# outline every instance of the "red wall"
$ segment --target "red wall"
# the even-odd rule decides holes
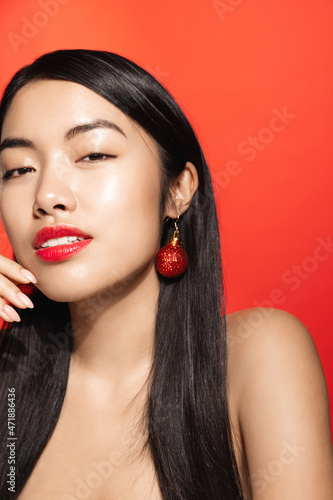
[[[88,48],[115,51],[136,61],[157,76],[176,97],[196,129],[211,169],[220,214],[227,297],[227,313],[261,304],[286,310],[297,316],[307,327],[314,338],[325,372],[332,404],[333,396],[333,370],[331,364],[333,341],[332,288],[333,264],[332,137],[333,96],[332,88],[333,3],[329,0],[281,0],[277,2],[264,0],[189,1],[171,0],[164,2],[153,0],[111,2],[107,0],[19,0],[7,1],[0,5],[0,85],[1,89],[15,71],[44,52],[61,48]],[[8,242],[2,233],[0,241],[2,252],[11,253]]]

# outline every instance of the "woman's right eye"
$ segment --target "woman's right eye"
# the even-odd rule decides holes
[[[18,168],[6,171],[2,174],[2,179],[5,180],[9,179],[10,178],[17,177],[23,175],[28,172],[33,170],[32,168],[28,167],[22,167]]]
[[[116,155],[105,154],[100,152],[94,152],[85,156],[80,160],[79,161],[85,162],[86,160],[84,159],[88,158],[90,162],[91,161],[93,162],[102,161],[109,158],[116,158]]]

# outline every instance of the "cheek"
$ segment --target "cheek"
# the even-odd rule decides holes
[[[152,259],[158,249],[160,229],[159,212],[159,177],[156,169],[141,169],[138,176],[137,171],[125,176],[120,175],[103,184],[103,188],[95,190],[95,194],[91,199],[92,205],[90,210],[96,210],[95,217],[99,233],[103,233],[103,238],[107,243],[104,248],[103,258],[107,258],[107,252],[111,252],[118,262],[130,263],[131,261]]]

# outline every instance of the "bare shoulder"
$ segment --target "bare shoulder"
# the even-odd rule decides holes
[[[273,356],[279,352],[272,347],[288,350],[293,345],[302,350],[307,350],[313,358],[317,360],[321,366],[318,354],[312,336],[304,324],[294,315],[286,311],[279,309],[263,307],[253,307],[229,314],[226,318],[228,341],[228,353],[231,371],[237,361],[248,362],[257,361],[259,356],[267,350],[266,354]],[[240,367],[237,365],[237,371],[240,376]],[[237,380],[241,379],[238,375]]]
[[[241,399],[250,379],[264,374],[263,369],[271,367],[283,371],[295,369],[301,369],[310,372],[312,377],[315,371],[317,382],[326,387],[326,383],[321,363],[313,338],[304,324],[294,315],[284,310],[264,307],[254,307],[232,313],[226,316],[228,347],[228,371],[231,390],[238,395],[239,410],[241,406]],[[292,361],[291,366],[286,362]],[[269,379],[273,384],[275,380]]]
[[[256,500],[269,498],[273,500],[284,497],[299,499],[331,498],[333,491],[333,452],[329,416],[329,403],[326,382],[317,349],[310,333],[305,326],[297,317],[283,310],[270,308],[250,308],[227,315],[228,355],[228,386],[232,420],[234,424],[236,438],[241,447],[238,456],[238,463],[243,469],[243,481],[247,481],[247,496]]]

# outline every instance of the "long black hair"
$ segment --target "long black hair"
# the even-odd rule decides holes
[[[29,82],[44,79],[62,79],[83,85],[112,103],[149,133],[158,144],[162,168],[160,202],[161,246],[166,244],[173,231],[173,221],[163,224],[162,215],[169,193],[170,180],[180,175],[188,160],[194,164],[198,172],[199,186],[189,207],[181,217],[181,238],[189,257],[189,267],[182,276],[172,279],[160,277],[160,284],[152,365],[149,375],[149,389],[142,424],[147,433],[144,447],[151,455],[162,495],[165,500],[237,500],[242,496],[232,440],[227,388],[227,339],[224,288],[218,221],[210,173],[196,136],[186,117],[169,92],[144,69],[122,56],[104,51],[78,49],[54,51],[43,55],[17,72],[6,87],[0,106],[0,132],[7,111],[16,92]],[[22,490],[56,425],[66,392],[74,332],[67,303],[54,302],[39,292],[34,300],[35,309],[20,311],[22,321],[11,326],[6,323],[1,336],[1,416],[0,431],[1,447],[7,442],[8,389],[15,389],[16,407],[16,493],[8,492],[8,453],[2,454],[0,461],[0,499],[16,498]]]

